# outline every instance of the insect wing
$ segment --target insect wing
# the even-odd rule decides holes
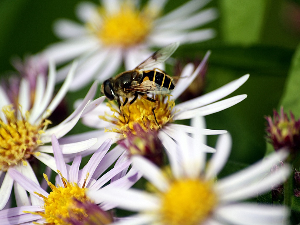
[[[156,65],[165,61],[173,54],[178,47],[179,46],[179,42],[175,42],[175,43],[170,44],[154,53],[154,54],[144,61],[138,66],[137,65],[136,69],[141,70],[146,70],[153,69],[155,65]]]
[[[142,89],[143,87],[145,91],[146,89],[146,93],[157,94],[169,94],[170,92],[171,91],[167,88],[163,87],[156,83],[152,81],[148,80],[147,80],[143,82],[142,82],[140,86]]]

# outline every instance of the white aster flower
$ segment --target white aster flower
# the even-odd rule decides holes
[[[97,87],[97,83],[94,84],[85,98],[75,111],[61,123],[49,129],[46,128],[51,122],[47,119],[59,104],[65,95],[73,78],[76,64],[73,65],[64,83],[54,98],[52,100],[54,89],[56,72],[53,64],[50,64],[49,73],[47,83],[44,75],[37,76],[36,87],[34,94],[34,103],[31,102],[32,98],[30,87],[30,82],[26,79],[21,79],[19,94],[17,101],[19,108],[13,108],[13,102],[10,102],[8,97],[1,86],[0,89],[0,176],[4,178],[0,190],[0,210],[4,207],[10,196],[13,185],[13,180],[8,173],[10,169],[15,168],[38,184],[37,179],[32,169],[28,160],[32,157],[34,157],[55,170],[56,169],[54,160],[47,153],[53,153],[52,146],[41,146],[51,141],[51,135],[54,134],[59,138],[63,136],[71,130],[77,123],[84,109],[88,109],[87,105],[88,101],[92,99],[95,93]],[[97,140],[88,138],[82,142],[76,143],[70,143],[62,146],[63,152],[67,158],[95,144]],[[26,191],[20,186],[15,183],[15,194],[18,195]],[[17,205],[26,205],[30,203],[26,200],[17,202]]]
[[[198,11],[210,1],[208,0],[193,0],[186,3],[165,15],[160,16],[166,2],[165,0],[150,0],[142,8],[140,1],[102,0],[101,8],[93,3],[85,2],[80,4],[77,10],[77,16],[84,25],[68,20],[59,20],[55,25],[55,33],[65,41],[50,46],[42,53],[46,58],[53,59],[57,63],[63,63],[78,57],[80,64],[71,86],[71,90],[76,90],[84,86],[95,79],[103,81],[112,76],[119,68],[124,60],[126,70],[135,68],[138,62],[150,55],[152,47],[161,47],[174,42],[189,43],[193,43],[202,41],[213,38],[215,34],[214,30],[210,29],[196,29],[199,27],[215,19],[217,16],[216,10],[212,8]],[[60,71],[57,82],[64,80],[65,72],[69,67],[67,66]]]
[[[238,103],[246,98],[245,94],[232,97],[224,100],[220,100],[233,92],[246,82],[250,75],[246,75],[229,83],[218,89],[202,96],[175,105],[175,101],[188,86],[204,67],[208,58],[208,53],[199,66],[195,69],[193,64],[187,64],[181,74],[181,78],[171,93],[169,98],[165,99],[158,97],[154,103],[144,98],[139,98],[132,104],[127,103],[126,105],[121,107],[121,112],[117,106],[110,102],[106,105],[100,104],[92,110],[82,115],[84,124],[98,130],[68,137],[62,138],[69,141],[78,140],[83,140],[89,137],[97,137],[99,142],[103,142],[106,138],[111,138],[115,141],[126,138],[126,133],[129,131],[135,135],[134,124],[138,123],[146,132],[152,130],[158,131],[158,135],[162,142],[165,137],[162,133],[166,134],[174,140],[174,136],[178,130],[184,131],[183,135],[187,136],[191,139],[189,135],[194,133],[195,129],[191,126],[179,124],[175,124],[176,121],[192,118],[196,116],[204,116],[212,114],[230,107]],[[200,135],[213,135],[226,133],[226,130],[212,130],[203,128]],[[205,152],[213,152],[216,150],[201,143]]]
[[[95,202],[87,197],[88,191],[98,191],[108,189],[112,187],[119,187],[127,189],[131,187],[141,176],[133,168],[126,172],[130,163],[128,160],[120,163],[105,173],[104,173],[115,160],[106,154],[111,146],[111,140],[105,141],[102,145],[92,156],[86,165],[79,171],[79,167],[82,159],[80,155],[76,156],[71,166],[65,163],[62,151],[54,135],[52,141],[54,156],[56,162],[58,175],[56,178],[56,185],[53,185],[48,179],[47,175],[43,175],[52,191],[48,193],[36,183],[24,176],[15,169],[11,169],[9,173],[13,179],[38,200],[28,205],[15,208],[7,209],[0,211],[1,224],[21,224],[25,223],[34,224],[71,224],[66,221],[70,219],[70,215],[75,215],[79,218],[89,216],[89,212],[84,210],[77,205],[78,202],[84,204],[94,203],[100,205],[101,209],[105,211],[110,209],[115,206],[111,204],[101,204],[102,200]],[[29,201],[26,191],[20,197]],[[103,221],[98,221],[101,225],[107,218],[102,217]],[[121,177],[115,178],[119,173],[124,173]]]
[[[166,176],[166,174],[153,164],[140,156],[136,156],[132,157],[132,163],[133,167],[140,171],[143,175],[155,188],[153,193],[146,192],[134,189],[122,190],[116,188],[100,192],[91,193],[90,196],[93,200],[101,199],[109,203],[118,205],[118,207],[131,211],[140,212],[137,214],[113,224],[124,225],[152,224],[169,225],[201,225],[219,225],[224,224],[247,225],[259,224],[262,225],[277,225],[288,224],[287,220],[290,211],[284,206],[266,205],[249,202],[240,202],[264,193],[272,189],[272,186],[277,186],[286,180],[290,172],[290,168],[287,164],[282,167],[275,173],[270,173],[270,169],[280,161],[286,159],[287,153],[283,151],[275,153],[264,160],[257,163],[241,171],[216,181],[216,177],[226,163],[231,147],[231,139],[229,134],[222,134],[218,140],[216,148],[217,150],[207,164],[205,162],[205,153],[199,149],[199,140],[195,138],[192,142],[184,136],[179,130],[176,136],[177,145],[173,140],[169,138],[165,146],[171,151],[178,153],[176,154],[169,154],[169,158],[172,174],[171,176]]]

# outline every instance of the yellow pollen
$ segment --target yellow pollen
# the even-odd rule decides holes
[[[120,6],[120,10],[112,13],[106,12],[102,8],[98,10],[100,16],[102,21],[98,24],[94,21],[87,24],[88,28],[99,38],[104,45],[109,46],[119,46],[125,48],[139,44],[145,41],[152,28],[153,19],[153,14],[146,10],[142,11],[136,9],[134,5],[127,1]]]
[[[0,120],[0,171],[7,171],[10,166],[14,166],[21,162],[26,166],[26,161],[34,152],[38,146],[42,144],[40,140],[40,136],[41,132],[46,128],[50,121],[46,120],[37,125],[33,125],[28,122],[29,116],[28,111],[25,116],[21,115],[20,119],[17,119],[15,109],[10,105],[3,107],[2,111],[6,120],[7,121]],[[20,113],[20,110],[17,112]]]
[[[158,97],[154,103],[144,98],[139,98],[132,104],[127,103],[126,105],[121,107],[121,112],[115,108],[112,102],[107,103],[114,115],[105,114],[105,116],[99,116],[99,118],[114,124],[117,126],[107,131],[121,133],[126,137],[126,133],[129,129],[134,135],[136,132],[133,128],[134,123],[138,123],[145,131],[152,130],[158,130],[163,127],[167,123],[172,122],[173,115],[172,110],[175,105],[174,101],[169,99],[168,95],[168,100],[164,104],[164,99]]]
[[[162,205],[160,211],[161,216],[162,224],[175,225],[196,225],[200,224],[206,220],[212,212],[215,207],[217,203],[217,197],[212,188],[212,182],[203,181],[198,179],[186,179],[184,180],[178,180],[172,183],[170,188],[167,192],[162,194]]]
[[[70,218],[70,212],[73,216],[76,215],[76,219],[80,221],[87,217],[88,217],[88,213],[84,209],[77,206],[75,199],[81,202],[86,202],[93,203],[86,195],[86,188],[80,187],[75,183],[71,183],[66,180],[58,170],[62,181],[63,186],[56,186],[51,183],[48,179],[47,175],[44,174],[44,177],[48,184],[48,185],[52,190],[47,198],[41,194],[37,193],[36,194],[43,198],[44,202],[44,212],[24,212],[42,216],[45,220],[47,224],[51,224],[64,225],[71,224],[66,220]]]

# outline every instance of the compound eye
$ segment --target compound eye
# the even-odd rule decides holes
[[[106,80],[103,84],[103,88],[102,89],[104,90],[102,90],[106,97],[110,100],[114,100],[114,96],[115,96],[113,91],[112,88],[110,80]]]

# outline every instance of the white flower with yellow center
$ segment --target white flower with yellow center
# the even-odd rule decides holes
[[[221,135],[217,143],[216,152],[206,165],[205,160],[205,153],[199,149],[199,140],[192,141],[182,136],[182,132],[178,131],[176,137],[177,145],[173,140],[169,139],[165,146],[169,150],[177,153],[169,154],[169,158],[171,169],[171,174],[169,176],[149,161],[140,156],[132,156],[132,162],[133,167],[142,172],[143,176],[153,185],[151,193],[135,189],[123,190],[117,188],[108,190],[101,192],[93,192],[88,196],[94,200],[101,199],[108,203],[115,204],[120,208],[139,213],[112,224],[116,225],[149,224],[172,225],[216,225],[227,224],[250,225],[256,224],[265,225],[271,225],[288,224],[287,220],[289,214],[289,210],[283,206],[257,204],[252,202],[240,202],[266,192],[285,181],[290,172],[290,168],[287,164],[282,167],[275,173],[270,173],[270,169],[280,161],[285,159],[288,154],[283,151],[272,155],[264,160],[257,163],[241,171],[217,181],[216,176],[223,167],[227,160],[231,146],[231,139],[229,134],[225,134]]]
[[[84,140],[88,137],[97,137],[99,142],[103,142],[107,138],[111,138],[115,141],[126,138],[126,133],[131,132],[135,134],[134,126],[137,122],[145,132],[153,130],[158,131],[158,136],[162,142],[166,138],[160,133],[163,133],[174,139],[174,136],[178,130],[184,131],[183,135],[187,136],[191,139],[189,135],[194,133],[195,129],[191,126],[178,124],[174,122],[186,119],[190,119],[196,116],[204,116],[212,114],[228,108],[240,102],[246,98],[246,95],[238,95],[224,100],[220,100],[233,92],[246,82],[250,75],[245,75],[238,79],[231,82],[216,90],[204,95],[175,105],[175,101],[180,95],[189,85],[204,67],[208,58],[207,54],[200,65],[196,68],[191,64],[186,65],[182,72],[179,80],[174,89],[166,99],[159,94],[154,103],[142,97],[137,99],[134,103],[124,105],[119,108],[113,101],[105,105],[101,104],[83,115],[83,123],[90,127],[96,128],[98,130],[64,138],[69,141],[80,140]],[[226,130],[212,130],[203,128],[200,135],[213,135],[226,133]],[[215,152],[213,148],[202,144],[203,148],[206,152]]]
[[[65,163],[61,148],[58,143],[57,139],[53,135],[52,141],[54,156],[56,162],[58,175],[56,178],[56,186],[48,180],[48,176],[44,173],[44,177],[51,190],[49,194],[38,184],[27,178],[17,171],[13,169],[9,171],[10,174],[18,184],[25,188],[30,194],[35,196],[38,200],[29,205],[0,211],[1,224],[21,224],[30,222],[32,224],[36,223],[41,224],[66,225],[70,224],[68,221],[71,215],[76,217],[72,219],[81,221],[90,216],[90,212],[81,207],[76,203],[91,204],[89,203],[100,205],[100,209],[105,211],[115,207],[111,204],[101,204],[102,201],[95,202],[86,195],[91,190],[97,190],[108,189],[111,187],[121,187],[127,189],[131,187],[141,176],[137,173],[135,169],[130,169],[127,173],[127,169],[130,163],[128,160],[118,164],[108,171],[107,170],[115,161],[112,157],[107,154],[112,142],[109,140],[105,141],[97,151],[92,156],[86,165],[80,171],[79,168],[82,157],[79,155],[76,156],[71,166]],[[108,224],[110,218],[103,215],[97,224]],[[23,199],[29,199],[26,192],[22,194]],[[122,176],[117,177],[121,172]]]
[[[33,103],[31,102],[32,98],[28,79],[22,79],[18,98],[17,102],[20,108],[14,109],[2,87],[0,87],[0,177],[4,178],[0,190],[0,210],[4,207],[8,200],[13,186],[13,181],[7,172],[13,168],[17,169],[23,174],[38,183],[37,179],[29,162],[30,158],[34,157],[53,169],[56,170],[55,161],[48,153],[53,153],[52,146],[41,146],[51,141],[51,135],[54,134],[59,138],[63,136],[67,133],[75,126],[86,107],[87,103],[92,99],[96,91],[97,83],[94,84],[85,98],[75,111],[61,123],[49,129],[46,128],[51,122],[47,119],[59,104],[65,95],[72,81],[76,65],[73,65],[64,83],[54,98],[52,100],[54,89],[56,72],[53,64],[50,64],[47,83],[43,75],[37,77]],[[65,144],[63,147],[63,152],[67,159],[73,157],[75,153],[80,152],[95,144],[97,139],[87,139],[82,142]],[[15,195],[21,195],[25,190],[20,186],[15,183]],[[26,205],[30,203],[26,200],[21,200],[16,203],[19,205]]]
[[[86,85],[95,79],[102,81],[112,76],[119,68],[124,60],[126,70],[132,69],[143,59],[150,55],[152,47],[161,47],[174,42],[189,43],[193,43],[202,41],[213,38],[215,34],[212,29],[196,29],[199,27],[215,19],[217,14],[215,9],[207,9],[198,11],[207,4],[208,0],[193,0],[188,2],[176,9],[160,17],[160,15],[166,2],[165,0],[150,0],[142,8],[139,1],[102,0],[101,8],[92,3],[81,3],[77,10],[78,17],[84,25],[79,24],[68,20],[60,20],[55,25],[55,33],[65,41],[61,43],[54,44],[48,47],[42,54],[47,58],[54,59],[56,63],[64,63],[79,56],[80,62],[79,67],[71,86],[70,90],[76,90]],[[62,81],[64,78],[65,70],[69,68],[67,65],[64,70],[62,69],[57,81]]]

